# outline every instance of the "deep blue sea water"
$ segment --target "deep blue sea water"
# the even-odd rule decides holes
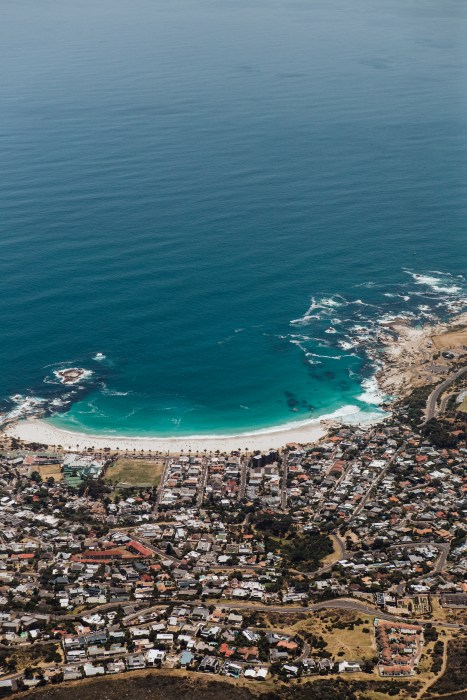
[[[464,0],[284,0],[98,0],[58,1],[2,0],[0,28],[0,393],[5,413],[45,408],[60,411],[50,419],[57,425],[77,430],[142,435],[236,433],[312,418],[339,410],[373,412],[379,400],[373,382],[380,319],[403,314],[416,323],[463,309],[466,299],[467,129],[467,5]],[[53,370],[77,365],[93,372],[72,391],[58,383]]]

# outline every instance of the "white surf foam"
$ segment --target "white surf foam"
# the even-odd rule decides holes
[[[340,347],[344,350],[349,350],[355,348],[355,343],[347,340],[339,340],[338,343],[339,347]]]
[[[362,380],[362,387],[365,391],[356,398],[361,401],[368,404],[377,406],[384,402],[386,398],[385,394],[379,389],[376,378],[375,376]]]
[[[319,320],[322,318],[318,315],[314,314],[306,314],[298,319],[294,319],[290,321],[291,326],[292,325],[304,325],[308,324],[311,320]]]
[[[303,316],[290,321],[290,325],[306,325],[312,320],[321,320],[323,314],[326,317],[337,308],[348,305],[348,303],[341,295],[334,295],[336,296],[324,297],[318,300],[314,297],[311,298],[309,306],[307,310]]]
[[[55,398],[50,402],[50,406],[56,408],[60,408],[65,406],[70,402],[60,398]]]
[[[323,359],[331,359],[338,360],[342,359],[342,355],[336,355],[338,356],[330,355],[323,355],[315,353],[308,353],[306,354],[312,357],[315,357]]]
[[[10,397],[10,399],[16,406],[0,417],[0,425],[33,415],[42,415],[47,402],[46,399],[39,397],[16,394]]]
[[[429,288],[438,293],[448,294],[457,294],[461,291],[461,287],[457,285],[446,283],[441,277],[437,277],[431,274],[419,274],[408,270],[404,270],[407,274],[411,275],[416,284],[427,286]]]
[[[372,412],[361,411],[348,417],[345,422],[351,425],[369,426],[380,422],[390,415],[389,413],[381,410],[379,411],[370,411]]]
[[[341,301],[339,301],[332,297],[327,297],[329,298],[324,298],[319,301],[318,308],[319,306],[326,307],[330,307],[337,308],[342,306],[346,303],[343,297]]]

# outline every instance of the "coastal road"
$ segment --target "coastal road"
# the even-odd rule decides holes
[[[460,377],[467,372],[467,367],[463,367],[438,385],[434,389],[430,394],[427,401],[425,416],[425,422],[427,422],[437,415],[437,403],[442,393],[453,383]]]

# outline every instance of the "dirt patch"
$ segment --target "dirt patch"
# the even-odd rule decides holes
[[[52,476],[56,481],[63,480],[63,476],[60,464],[46,464],[37,466],[33,469],[39,473],[43,481],[45,481]]]
[[[158,486],[162,477],[164,466],[162,462],[149,460],[143,460],[123,457],[118,459],[113,465],[109,467],[105,475],[105,481],[121,487]]]
[[[50,644],[38,645],[31,645],[31,646],[7,649],[3,648],[0,651],[0,665],[11,672],[20,671],[28,667],[40,667],[55,662],[61,662],[62,656],[60,646],[51,642]]]
[[[438,335],[432,336],[432,341],[434,345],[438,350],[455,349],[462,349],[464,346],[467,347],[467,328],[461,328],[463,329],[456,330]]]

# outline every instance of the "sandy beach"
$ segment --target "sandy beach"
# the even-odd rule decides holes
[[[332,425],[350,423],[367,426],[383,419],[385,414],[362,413],[357,406],[347,406],[321,418],[293,422],[280,426],[232,436],[219,435],[166,437],[142,437],[93,435],[60,429],[42,418],[31,417],[11,423],[4,428],[4,434],[28,442],[32,442],[61,447],[66,450],[84,450],[88,448],[133,451],[172,452],[170,453],[212,451],[229,452],[233,450],[250,451],[282,447],[290,443],[305,444],[315,442],[323,438]],[[467,312],[446,323],[415,328],[398,319],[386,325],[395,335],[395,340],[385,348],[383,355],[383,366],[377,374],[378,385],[385,393],[395,397],[408,394],[413,388],[443,379],[450,371],[450,361],[441,354],[446,351],[462,354],[467,346]]]
[[[384,414],[362,414],[356,406],[349,406],[325,417],[292,423],[278,427],[235,436],[202,436],[163,438],[151,437],[99,436],[60,429],[40,418],[30,418],[10,424],[4,430],[4,434],[17,438],[25,442],[35,442],[55,446],[61,445],[65,450],[82,450],[92,447],[97,449],[128,450],[170,452],[177,453],[190,451],[194,452],[211,451],[229,452],[233,450],[251,451],[282,447],[291,443],[305,444],[317,441],[323,437],[332,425],[347,422],[358,423],[365,426],[382,419]]]
[[[110,437],[89,435],[82,433],[62,430],[51,425],[45,420],[32,418],[10,425],[5,431],[6,435],[14,436],[26,442],[38,442],[49,445],[60,445],[65,449],[82,450],[91,447],[98,449],[106,448],[124,450],[171,452],[177,453],[181,451],[188,452],[215,451],[228,452],[238,449],[244,451],[263,450],[280,447],[290,442],[308,443],[318,440],[325,434],[329,424],[318,423],[296,428],[238,436],[220,436],[163,438],[141,437]]]

